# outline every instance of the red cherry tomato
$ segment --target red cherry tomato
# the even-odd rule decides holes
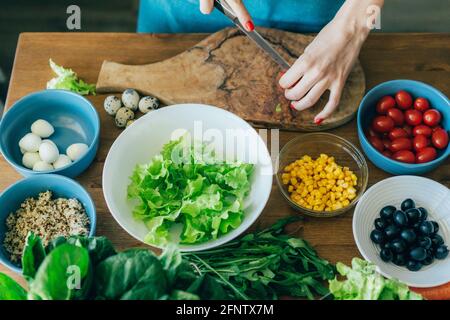
[[[407,125],[403,126],[403,129],[407,132],[410,137],[412,137],[413,136],[412,132],[413,134],[413,130],[411,126]]]
[[[414,109],[418,110],[419,111],[423,112],[429,109],[430,108],[429,103],[427,99],[422,97],[419,97],[415,99],[414,104]]]
[[[396,108],[391,108],[387,110],[387,116],[388,116],[393,119],[395,125],[398,126],[402,126],[404,122],[404,117],[403,113],[400,109]]]
[[[437,155],[436,149],[432,147],[427,147],[420,150],[416,153],[416,163],[425,163],[431,161],[435,159]]]
[[[422,135],[419,135],[415,136],[412,142],[413,144],[413,148],[416,152],[419,150],[429,146],[430,142],[429,140],[426,136]]]
[[[384,146],[384,149],[389,149],[391,144],[391,141],[389,139],[385,138],[384,139],[383,137],[382,142]]]
[[[432,129],[429,126],[425,125],[421,124],[423,125],[419,125],[413,128],[413,135],[415,136],[419,135],[423,135],[427,137],[430,137],[432,133]]]
[[[432,130],[432,132],[436,132],[435,131],[443,128],[439,125],[437,125],[431,128]]]
[[[408,132],[405,129],[397,127],[390,131],[388,136],[390,140],[394,140],[398,138],[408,138],[409,136]]]
[[[394,153],[401,150],[411,150],[412,148],[412,143],[411,139],[407,138],[397,138],[391,142],[390,149],[390,151],[394,152]]]
[[[382,152],[384,150],[384,146],[383,143],[380,138],[372,136],[372,137],[367,138],[369,139],[369,141],[374,148],[380,152]]]
[[[390,117],[384,116],[379,116],[375,117],[372,123],[372,127],[376,132],[383,133],[388,132],[392,130],[394,126],[394,122]]]
[[[434,147],[438,149],[443,149],[447,147],[449,141],[449,137],[447,132],[443,129],[438,129],[433,132],[431,140]]]
[[[367,132],[367,137],[380,137],[380,134],[373,130],[374,129],[370,127]]]
[[[427,125],[433,127],[437,125],[441,120],[441,115],[439,111],[435,109],[431,109],[426,111],[425,111],[423,115],[423,122]]]
[[[408,150],[401,150],[396,152],[392,155],[392,159],[396,160],[397,161],[408,163],[414,163],[415,161],[415,156],[413,152]]]
[[[387,114],[385,113],[389,110],[388,109],[395,107],[396,103],[394,98],[390,96],[383,96],[378,102],[376,108],[377,113],[380,114]]]
[[[422,120],[423,116],[421,112],[417,110],[413,109],[409,109],[411,110],[406,110],[404,114],[406,123],[412,126],[416,126],[422,123]]]
[[[399,108],[405,110],[410,109],[413,103],[413,101],[411,95],[407,92],[403,90],[400,91],[395,94],[395,100]]]
[[[392,156],[392,152],[389,150],[385,149],[382,153],[385,157],[391,158]]]

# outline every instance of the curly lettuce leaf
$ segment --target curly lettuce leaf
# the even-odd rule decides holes
[[[65,68],[54,63],[52,59],[49,59],[49,63],[51,68],[57,77],[53,78],[47,82],[47,89],[60,89],[72,91],[82,95],[96,94],[95,88],[95,84],[89,84],[78,78],[77,74],[73,70]]]
[[[130,179],[127,193],[130,200],[138,201],[133,211],[134,218],[143,221],[150,230],[144,240],[149,244],[164,246],[173,241],[170,237],[170,230],[176,223],[183,226],[180,236],[180,242],[187,244],[198,243],[217,238],[235,229],[242,223],[244,216],[243,203],[250,190],[250,178],[253,172],[253,165],[244,163],[227,163],[220,160],[215,156],[214,149],[209,145],[198,143],[193,143],[185,136],[169,142],[162,149],[161,154],[154,156],[148,164],[142,165],[137,165]]]
[[[336,268],[340,275],[345,276],[346,280],[340,281],[336,278],[329,281],[329,288],[335,299],[340,300],[419,300],[423,299],[420,295],[409,290],[408,286],[394,279],[387,279],[377,272],[375,265],[367,261],[355,257],[352,261],[352,266],[351,268],[339,262],[336,264]]]

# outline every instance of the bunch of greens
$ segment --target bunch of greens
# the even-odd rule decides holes
[[[144,242],[155,245],[163,246],[170,242],[178,241],[170,237],[170,230],[177,222],[183,225],[179,242],[187,244],[204,242],[218,237],[231,231],[240,225],[244,217],[243,202],[250,189],[250,177],[253,171],[253,164],[221,161],[216,157],[212,146],[191,141],[186,135],[163,146],[161,154],[154,156],[149,164],[137,165],[131,177],[131,182],[128,188],[128,199],[138,201],[133,211],[133,215],[136,219],[144,221],[149,230]]]
[[[22,260],[23,268],[23,274],[29,285],[28,293],[18,284],[6,275],[0,273],[0,300],[22,300],[26,299],[35,300],[43,300],[117,299],[130,300],[176,299],[225,299],[234,297],[227,294],[218,281],[209,276],[198,276],[188,264],[182,260],[180,253],[173,247],[169,247],[159,258],[147,249],[133,249],[117,253],[109,241],[103,237],[95,237],[89,238],[74,236],[67,238],[57,238],[44,249],[40,238],[30,234],[28,237]]]
[[[229,292],[243,299],[276,299],[280,296],[306,297],[313,300],[315,295],[328,295],[328,290],[323,284],[324,280],[334,279],[334,268],[328,261],[321,259],[306,241],[292,236],[282,234],[285,225],[299,219],[294,217],[279,221],[271,227],[265,230],[247,235],[237,240],[232,241],[215,249],[199,252],[183,254],[183,258],[190,262],[199,275],[210,275],[216,278]]]
[[[409,290],[408,286],[396,280],[388,279],[384,277],[376,271],[376,266],[370,262],[357,258],[353,258],[352,263],[352,268],[338,262],[336,266],[338,272],[347,279],[341,282],[335,278],[329,282],[329,288],[335,299],[340,300],[421,300],[422,296]]]
[[[65,68],[56,64],[50,58],[49,62],[50,66],[53,72],[58,76],[47,82],[47,89],[60,89],[69,90],[77,93],[82,95],[86,95],[91,94],[95,95],[95,84],[86,84],[83,80],[79,79],[77,75],[73,70]]]

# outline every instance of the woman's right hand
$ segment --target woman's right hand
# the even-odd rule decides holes
[[[254,31],[254,24],[251,17],[248,12],[241,0],[226,0],[226,3],[230,6],[239,20],[242,25],[249,31]],[[210,14],[214,7],[214,0],[200,0],[200,11],[204,14]]]

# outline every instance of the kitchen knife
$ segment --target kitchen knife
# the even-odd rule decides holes
[[[290,65],[270,44],[255,30],[250,32],[246,30],[246,29],[239,21],[231,7],[225,1],[221,0],[215,0],[214,3],[215,8],[217,9],[227,17],[245,34],[252,40],[264,51],[279,65],[285,70],[289,69]]]

